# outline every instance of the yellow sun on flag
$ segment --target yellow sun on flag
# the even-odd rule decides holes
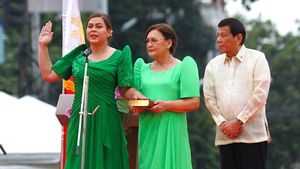
[[[84,34],[84,30],[80,19],[76,17],[72,17],[72,24],[74,24],[79,27],[79,30],[73,30],[71,36],[75,38],[81,37],[81,39],[79,45],[83,44],[85,43]]]

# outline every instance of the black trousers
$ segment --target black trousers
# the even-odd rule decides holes
[[[268,145],[267,141],[263,142],[250,144],[248,143],[234,143],[226,145],[223,145],[219,146],[220,156],[220,161],[221,169],[266,169],[267,143]]]

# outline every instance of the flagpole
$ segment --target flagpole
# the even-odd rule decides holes
[[[63,37],[62,44],[62,56],[64,55],[65,37],[66,18],[67,6],[67,1],[63,0],[62,3],[62,39]],[[61,132],[62,132],[61,137],[61,146],[60,163],[60,169],[64,169],[64,158],[65,158],[64,154],[65,150],[64,143],[65,139],[64,141],[64,135],[66,134],[64,128],[65,130],[65,126],[62,126],[61,129],[62,127]],[[64,80],[62,80],[62,94],[65,94],[64,84]]]
[[[62,49],[62,56],[64,56],[65,55],[78,46],[85,43],[84,40],[84,31],[82,25],[79,6],[79,0],[62,0],[62,32],[63,36]],[[62,141],[60,169],[64,169],[64,161],[66,158],[66,143],[67,127],[69,126],[63,126],[63,130],[62,134],[63,136]],[[67,84],[65,80],[63,80],[62,85],[62,93],[71,94],[75,93],[74,92],[74,84],[73,80],[69,80]],[[80,36],[73,36],[71,35],[75,32],[75,33]]]

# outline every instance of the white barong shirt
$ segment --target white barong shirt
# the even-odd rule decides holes
[[[268,95],[271,79],[269,66],[264,53],[252,49],[248,49],[243,45],[235,57],[230,58],[224,54],[219,55],[212,59],[206,66],[204,78],[204,87],[203,87],[205,103],[213,118],[217,125],[216,133],[215,146],[233,143],[256,143],[264,141],[271,141],[266,115],[265,108],[266,102]],[[220,124],[225,121],[232,120],[236,118],[240,119],[244,123],[241,127],[241,133],[233,139],[228,138],[221,132]]]

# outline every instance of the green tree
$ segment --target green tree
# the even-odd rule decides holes
[[[269,50],[273,52],[270,56],[270,64],[273,80],[269,97],[268,105],[267,107],[271,113],[269,118],[270,126],[273,136],[273,144],[270,144],[270,151],[275,151],[269,156],[280,163],[282,168],[292,168],[295,163],[300,161],[300,144],[299,146],[300,138],[299,132],[300,122],[300,108],[299,104],[300,98],[300,92],[299,83],[300,85],[299,75],[300,71],[297,63],[300,63],[300,38],[290,33],[280,38],[279,38],[274,50]]]
[[[5,30],[5,53],[4,55],[5,59],[5,63],[1,64],[0,65],[0,72],[2,72],[0,76],[0,90],[5,92],[9,94],[17,96],[18,94],[19,84],[23,82],[19,82],[19,70],[21,65],[19,65],[18,61],[20,57],[24,57],[25,56],[21,56],[21,47],[24,42],[22,40],[22,36],[19,30],[14,27]],[[1,14],[3,13],[3,9],[1,7]],[[28,77],[27,75],[28,79],[30,79],[29,75]]]
[[[249,29],[246,41],[247,47],[257,49],[265,53],[270,66],[272,79],[269,95],[267,102],[267,114],[272,141],[269,145],[268,152],[268,157],[267,164],[268,168],[277,169],[292,169],[296,163],[300,161],[300,144],[299,146],[300,138],[299,132],[300,122],[300,108],[299,104],[300,98],[300,92],[299,67],[297,63],[300,63],[300,36],[289,33],[283,36],[278,33],[274,24],[270,20],[264,21],[259,18],[254,20],[247,22]]]
[[[146,30],[147,30],[149,26],[159,23],[167,23],[171,25],[176,32],[179,40],[177,49],[174,56],[180,59],[187,55],[192,56],[198,63],[200,72],[203,75],[205,60],[208,50],[212,49],[214,42],[213,38],[214,33],[211,28],[207,27],[200,16],[199,7],[200,4],[192,0],[183,1],[179,0],[147,1],[141,1],[133,0],[129,1],[115,0],[110,2],[110,17],[112,21],[114,29],[114,35],[111,42],[111,45],[117,48],[122,49],[127,44],[129,44],[132,50],[133,56],[133,61],[142,57],[146,61],[153,61],[147,54],[144,42]],[[137,18],[137,23],[127,30],[123,32],[121,30],[122,25],[132,18]]]

